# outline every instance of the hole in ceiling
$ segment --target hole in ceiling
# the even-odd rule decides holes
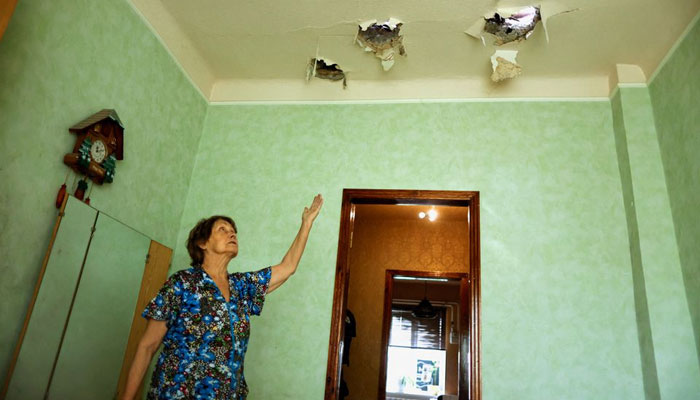
[[[396,18],[391,18],[385,22],[379,23],[374,20],[366,21],[358,26],[357,39],[357,44],[366,51],[374,53],[377,57],[381,59],[381,63],[384,70],[387,71],[394,65],[394,57],[396,52],[405,57],[406,53],[405,48],[402,42],[403,38],[400,32],[401,26],[404,24]]]
[[[345,73],[339,66],[339,65],[329,60],[321,58],[311,58],[308,65],[307,74],[307,81],[314,77],[334,81],[338,81],[342,80],[344,90],[347,86]]]
[[[493,17],[485,19],[484,31],[492,34],[496,36],[496,40],[495,45],[500,45],[515,41],[521,41],[527,39],[532,33],[536,25],[541,19],[539,7],[530,6],[521,10],[507,18],[503,18],[499,13],[494,13]]]

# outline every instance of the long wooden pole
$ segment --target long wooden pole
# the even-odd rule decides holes
[[[38,294],[46,269],[62,218],[65,214],[65,210],[69,197],[67,194],[64,198],[54,226],[47,250],[44,257],[38,279],[34,289],[33,295],[29,305],[22,329],[12,356],[11,362],[5,378],[5,382],[0,393],[0,399],[4,400],[6,397],[12,375],[14,371],[24,337],[26,333],[31,316]]]
[[[0,0],[0,40],[1,40],[8,25],[11,17],[14,11],[17,1],[18,0]]]

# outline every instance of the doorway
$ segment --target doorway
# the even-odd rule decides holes
[[[344,189],[343,197],[326,381],[325,400],[387,398],[435,399],[441,394],[447,399],[480,399],[480,323],[479,193],[457,191],[376,190]],[[440,316],[436,323],[415,319],[411,322],[418,332],[428,326],[439,330],[442,340],[433,345],[445,348],[426,349],[402,350],[398,347],[412,347],[397,342],[389,349],[391,342],[392,313],[406,325],[410,319],[411,309],[419,306],[420,300],[404,295],[394,299],[393,287],[405,292],[409,287],[422,284],[436,293],[449,290],[449,285],[460,294],[449,301],[433,299]],[[439,367],[439,359],[430,361],[425,357],[418,359],[397,378],[398,371],[390,365],[399,353],[406,354],[448,354],[454,365]],[[364,375],[348,395],[346,377],[356,381],[360,369]],[[353,323],[357,314],[357,325],[347,325],[351,318]],[[417,368],[413,373],[406,373],[412,368]],[[399,390],[397,381],[403,382]]]

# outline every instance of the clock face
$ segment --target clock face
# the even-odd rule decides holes
[[[93,160],[98,163],[102,162],[106,156],[106,149],[105,145],[100,139],[95,140],[90,149],[90,154]]]

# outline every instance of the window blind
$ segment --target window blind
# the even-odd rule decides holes
[[[445,331],[446,309],[443,307],[434,307],[437,312],[437,317],[433,319],[423,319],[412,316],[412,306],[392,304],[392,319],[390,333],[389,346],[416,348],[438,350],[445,350]]]

